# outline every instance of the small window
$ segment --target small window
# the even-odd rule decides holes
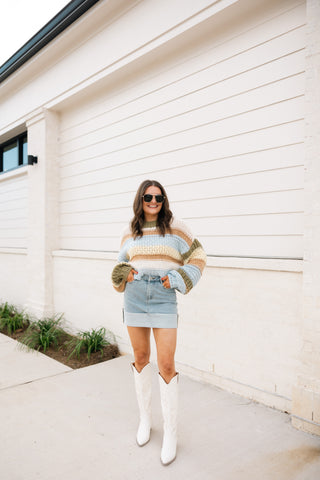
[[[25,135],[22,139],[22,160],[23,165],[26,165],[28,163],[27,154],[27,145],[28,147],[27,139],[27,135]]]
[[[0,145],[0,174],[27,164],[27,134],[25,133],[4,143]]]
[[[16,168],[19,164],[19,157],[18,142],[16,141],[4,147],[3,148],[3,171],[12,170],[10,169]]]

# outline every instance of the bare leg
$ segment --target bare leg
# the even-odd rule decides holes
[[[160,374],[167,384],[176,374],[174,357],[176,348],[177,334],[177,329],[173,328],[169,329],[159,328],[154,328],[153,332],[157,348],[157,356],[158,366]]]
[[[149,363],[150,357],[150,335],[151,329],[143,327],[131,327],[127,327],[132,347],[133,347],[135,362],[135,369],[139,372]]]

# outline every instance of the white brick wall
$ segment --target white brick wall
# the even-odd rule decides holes
[[[58,117],[56,113],[43,109],[39,114],[30,117],[27,121],[28,133],[28,153],[38,156],[38,163],[29,168],[28,181],[28,261],[28,296],[27,305],[28,309],[40,316],[52,315],[54,311],[52,251],[58,248],[58,182],[59,176],[57,152],[58,138]]]
[[[303,343],[300,355],[300,364],[298,372],[298,378],[293,393],[293,424],[299,428],[315,433],[320,434],[320,297],[320,180],[320,42],[320,3],[316,0],[307,0],[307,31],[306,68],[306,100],[305,107],[306,111],[305,134],[305,227],[303,285],[303,316],[301,320],[302,339]]]

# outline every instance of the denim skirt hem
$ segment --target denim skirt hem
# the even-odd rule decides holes
[[[137,313],[133,313],[124,311],[124,324],[128,326],[137,327],[160,328],[177,328],[178,318],[178,314],[159,314]]]
[[[176,293],[174,289],[165,289],[162,283],[160,275],[144,274],[141,273],[135,276],[134,280],[126,285],[124,296],[124,302],[123,317],[124,323],[128,326],[155,328],[177,328],[177,308]]]

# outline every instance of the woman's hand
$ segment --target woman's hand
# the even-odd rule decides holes
[[[166,276],[161,278],[161,280],[163,284],[164,287],[168,289],[172,288],[171,287],[170,282],[167,274]]]
[[[133,269],[129,272],[129,274],[127,278],[127,282],[130,283],[134,280],[134,274],[135,274],[139,273]]]

